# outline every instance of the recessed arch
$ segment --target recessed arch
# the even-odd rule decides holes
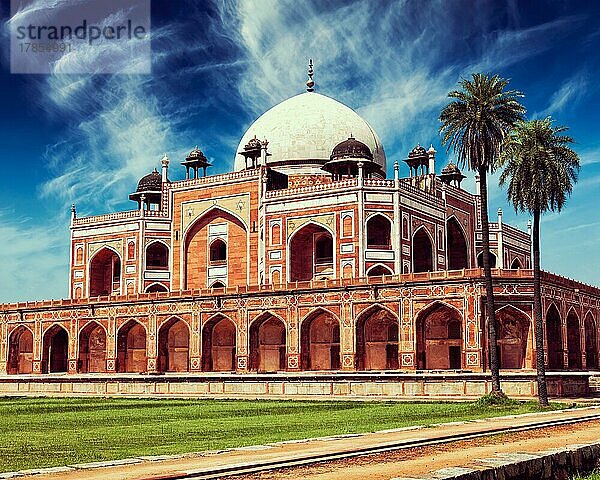
[[[145,292],[146,293],[167,292],[169,291],[167,287],[162,283],[158,282],[154,282],[146,287]]]
[[[68,351],[69,335],[67,330],[61,324],[53,324],[44,332],[43,336],[42,347],[43,351],[42,356],[42,373],[48,373],[67,372],[68,368]]]
[[[209,288],[214,289],[222,289],[226,288],[226,286],[223,282],[219,280],[215,280],[210,286]]]
[[[160,240],[154,240],[146,246],[146,253],[145,257],[146,261],[146,269],[155,270],[164,270],[169,268],[169,246],[164,242]]]
[[[112,246],[105,245],[93,254],[89,261],[88,272],[88,282],[89,296],[91,297],[111,295],[114,292],[120,291],[122,261],[120,253],[116,251]]]
[[[250,353],[250,368],[252,371],[265,372],[274,372],[286,369],[286,330],[284,321],[279,317],[270,312],[264,312],[251,322],[249,326]]]
[[[414,273],[433,271],[434,267],[433,254],[434,251],[433,246],[434,242],[426,228],[424,226],[420,226],[413,235],[412,242],[413,266],[413,271]]]
[[[235,323],[229,318],[221,314],[214,314],[204,325],[202,331],[202,349],[203,371],[235,371],[236,367],[236,356],[237,328]]]
[[[527,367],[527,345],[531,330],[531,318],[526,313],[510,304],[502,307],[496,310],[496,326],[499,364],[501,369],[521,369]]]
[[[380,263],[375,265],[374,265],[369,268],[366,273],[367,276],[384,276],[382,275],[390,276],[394,274],[390,267],[384,264]]]
[[[20,325],[10,333],[8,341],[8,353],[7,374],[28,374],[33,373],[33,332],[28,326]]]
[[[288,273],[290,281],[309,281],[313,279],[332,278],[334,274],[335,257],[334,238],[333,232],[327,227],[312,221],[311,220],[293,232],[288,241]]]
[[[101,324],[95,321],[89,321],[81,330],[79,336],[78,371],[82,373],[97,373],[106,371],[106,330]]]
[[[519,258],[517,257],[515,257],[512,262],[510,267],[512,270],[516,270],[524,268]]]
[[[239,216],[228,210],[218,207],[213,207],[205,212],[188,226],[182,238],[182,284],[185,289],[204,288],[208,287],[208,280],[212,279],[209,274],[213,266],[226,271],[225,275],[233,274],[248,281],[248,264],[247,257],[249,252],[248,235],[248,229],[246,224]],[[210,225],[227,224],[227,234],[219,237],[226,243],[226,259],[217,261],[214,265],[210,260],[210,244],[214,238],[210,231]],[[221,271],[217,276],[223,276]]]
[[[121,373],[141,373],[147,370],[147,350],[146,338],[147,334],[146,329],[143,324],[135,320],[129,320],[120,327],[117,332],[117,371]]]
[[[548,368],[551,370],[560,370],[564,368],[564,362],[562,324],[560,314],[558,309],[554,303],[551,303],[547,309],[546,314],[546,341],[548,357]]]
[[[568,369],[582,369],[582,364],[581,339],[580,321],[578,313],[572,307],[567,314],[567,341],[568,363]]]
[[[399,368],[398,354],[399,324],[397,316],[389,309],[381,306],[373,306],[361,314],[357,320],[356,331],[356,338],[357,366],[359,370],[395,370]]]
[[[490,268],[495,268],[497,263],[497,259],[496,255],[492,252],[490,250],[489,254],[490,262]],[[480,252],[477,257],[477,264],[479,268],[483,268],[483,252]]]
[[[209,249],[209,260],[211,264],[222,264],[226,263],[227,259],[227,245],[225,240],[219,237],[217,237],[210,242]]]
[[[464,334],[463,329],[463,317],[461,312],[455,307],[444,302],[436,301],[419,312],[416,319],[417,359],[417,369],[427,369],[442,370],[463,368],[462,347]]]
[[[590,310],[586,314],[584,323],[586,354],[586,367],[588,370],[593,369],[597,369],[599,365],[598,360],[598,343],[597,326],[596,319]]]
[[[368,217],[366,222],[367,244],[367,248],[372,249],[391,249],[392,245],[391,238],[392,222],[389,217],[381,213],[376,213]]]
[[[317,308],[304,317],[300,325],[301,343],[301,364],[303,370],[336,370],[340,368],[340,324],[339,319],[328,310],[321,308]]]
[[[448,264],[447,265],[448,270],[461,270],[469,267],[468,243],[467,242],[465,233],[461,225],[454,215],[448,218],[446,225],[446,244]]]
[[[158,370],[162,372],[185,372],[189,370],[189,354],[190,332],[188,324],[181,318],[174,316],[169,319],[160,326],[158,333]]]

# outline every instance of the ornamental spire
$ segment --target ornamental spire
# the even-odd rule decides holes
[[[313,67],[313,63],[312,59],[309,59],[308,76],[309,77],[307,82],[306,83],[308,92],[313,92],[315,83],[313,79],[313,72],[314,74]]]

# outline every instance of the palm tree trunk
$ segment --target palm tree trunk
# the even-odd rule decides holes
[[[548,406],[548,397],[545,370],[544,345],[544,335],[542,311],[541,296],[540,261],[540,237],[539,233],[540,213],[539,209],[534,210],[533,235],[533,264],[534,286],[534,322],[535,334],[536,356],[537,382],[539,404],[542,406]]]
[[[500,382],[499,365],[497,351],[497,345],[494,296],[493,291],[493,283],[489,255],[489,226],[488,213],[487,190],[487,168],[479,168],[480,184],[481,209],[482,231],[483,255],[483,264],[485,281],[487,313],[488,349],[489,366],[492,380],[492,393],[498,394],[502,392]],[[504,253],[500,252],[497,254],[501,255]]]

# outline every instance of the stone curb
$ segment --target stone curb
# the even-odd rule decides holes
[[[568,480],[573,475],[591,471],[598,466],[600,459],[600,442],[590,444],[578,445],[572,445],[562,449],[554,449],[537,453],[498,454],[494,457],[474,460],[472,465],[465,467],[459,467],[447,468],[435,471],[428,475],[415,477],[395,477],[389,480]]]

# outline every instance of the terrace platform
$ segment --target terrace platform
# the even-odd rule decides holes
[[[396,399],[467,400],[479,397],[491,391],[491,379],[489,373],[449,372],[417,372],[406,373],[398,372],[375,373],[347,372],[293,372],[273,374],[197,373],[151,375],[147,374],[77,374],[15,375],[0,376],[0,395],[13,396],[110,396],[114,395],[147,396],[172,396],[212,398],[332,399]],[[547,376],[549,395],[556,398],[591,397],[594,393],[589,386],[594,383],[594,376],[600,376],[600,372],[550,372]],[[511,397],[524,399],[536,397],[537,393],[535,372],[503,372],[501,377],[503,391]]]

